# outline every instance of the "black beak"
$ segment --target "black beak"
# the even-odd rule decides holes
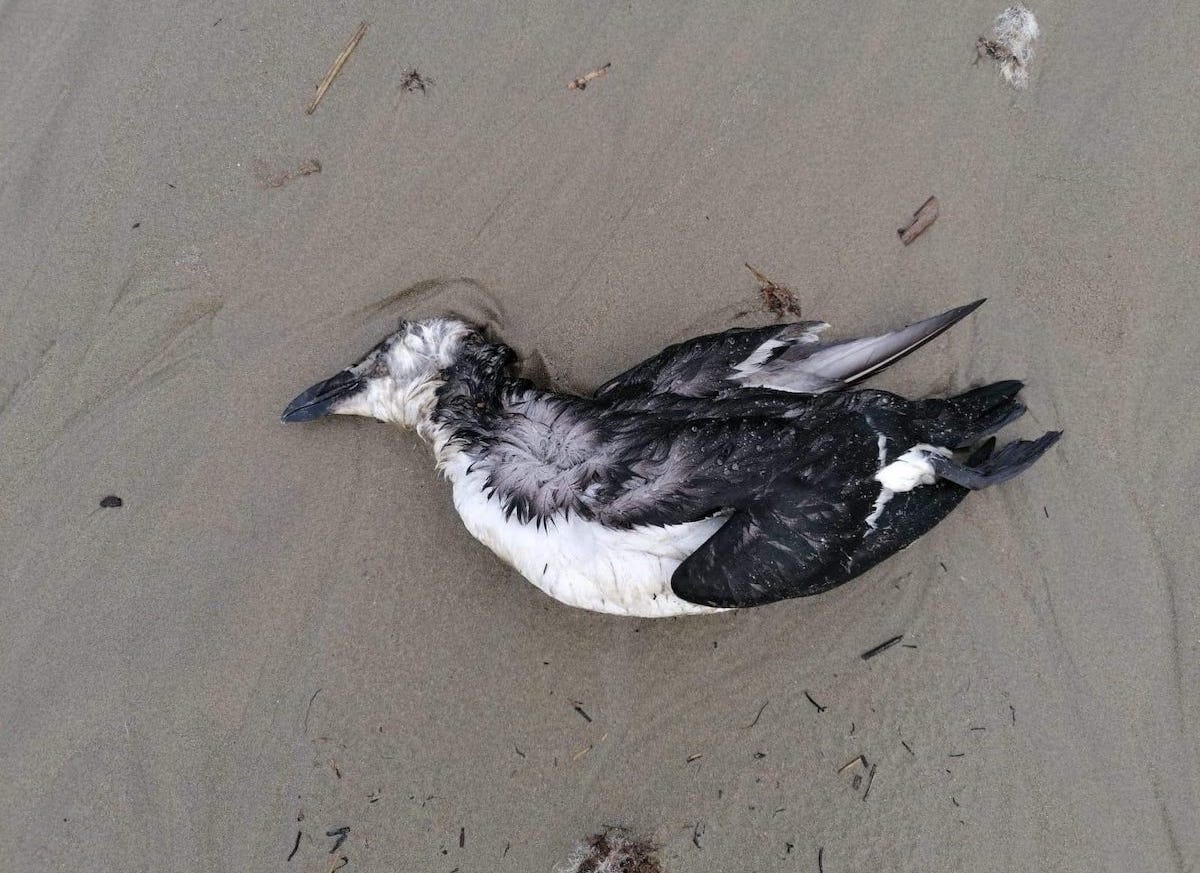
[[[343,370],[329,379],[314,385],[303,392],[291,401],[282,414],[281,420],[286,423],[311,421],[329,414],[333,411],[332,407],[340,400],[356,393],[363,387],[365,381],[349,370]]]

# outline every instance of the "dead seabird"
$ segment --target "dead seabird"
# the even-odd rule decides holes
[[[1018,381],[999,381],[950,398],[910,400],[879,390],[845,390],[933,339],[982,304],[978,301],[881,336],[821,342],[822,321],[733,329],[675,344],[583,397],[547,391],[509,372],[517,355],[473,326],[450,316],[407,322],[353,365],[301,393],[285,408],[283,422],[303,422],[331,414],[366,416],[414,429],[433,449],[439,469],[452,485],[454,505],[471,533],[540,589],[565,604],[601,612],[638,616],[672,616],[759,605],[828,590],[854,577],[916,540],[946,516],[970,491],[1005,481],[1026,469],[1059,439],[1060,431],[995,449],[991,435],[1023,414]]]

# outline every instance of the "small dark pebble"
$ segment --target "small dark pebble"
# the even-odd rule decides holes
[[[107,495],[100,500],[99,505],[103,508],[117,508],[123,506],[123,500],[119,497],[115,495]]]

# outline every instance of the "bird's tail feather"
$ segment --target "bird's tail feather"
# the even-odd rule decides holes
[[[928,459],[939,477],[971,490],[976,490],[1001,483],[1014,477],[1029,467],[1061,438],[1062,431],[1052,431],[1035,440],[1021,440],[1010,443],[984,459],[980,460],[977,452],[965,463],[958,463],[949,458],[933,455]],[[994,440],[989,440],[989,444],[994,444]]]

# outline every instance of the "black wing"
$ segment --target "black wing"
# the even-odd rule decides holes
[[[864,521],[874,503],[869,488],[849,499],[821,500],[812,492],[770,506],[735,512],[723,527],[676,569],[672,579],[673,592],[687,601],[715,607],[748,607],[824,592],[852,579],[914,542],[949,514],[970,491],[946,480],[891,497],[871,529]],[[983,460],[991,450],[990,444],[971,458],[969,464]]]
[[[828,326],[824,322],[810,321],[753,329],[739,329],[703,336],[672,346],[602,385],[594,394],[597,399],[629,402],[648,396],[667,394],[688,397],[710,397],[725,390],[741,388],[763,388],[796,393],[821,393],[838,390],[876,374],[941,334],[985,302],[980,300],[882,335],[822,343],[818,334]]]
[[[673,395],[692,398],[709,397],[735,385],[728,380],[736,372],[735,367],[748,358],[765,343],[773,341],[782,343],[786,347],[798,343],[816,343],[818,332],[828,326],[821,322],[798,322],[759,328],[738,328],[694,338],[671,346],[603,384],[593,394],[598,399],[617,401],[651,395]]]

